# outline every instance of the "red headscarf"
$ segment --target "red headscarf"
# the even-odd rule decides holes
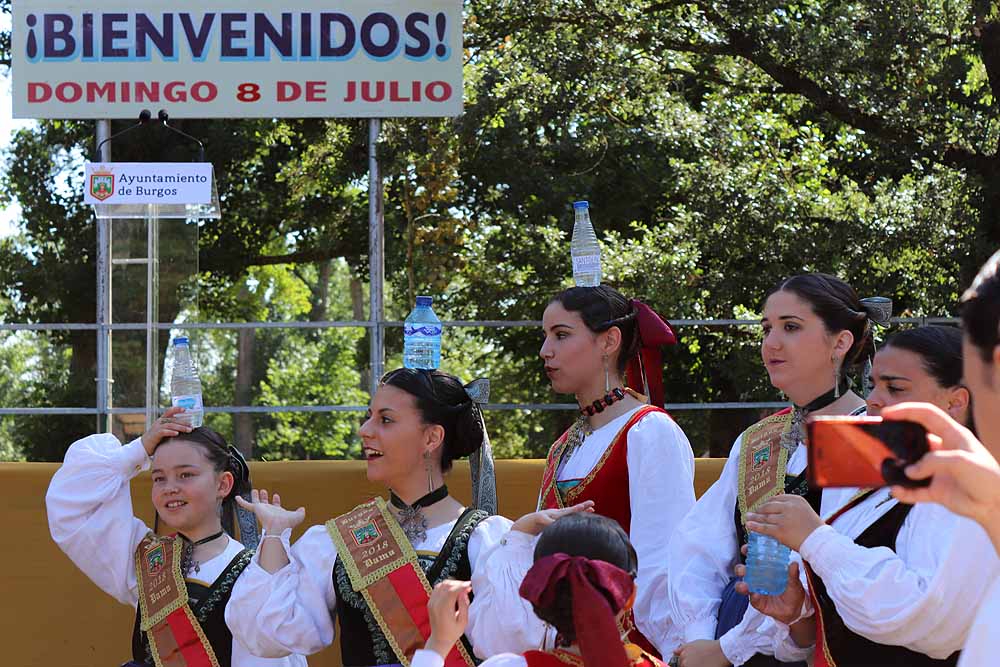
[[[663,407],[665,398],[662,362],[662,346],[676,344],[676,337],[669,324],[647,305],[633,298],[630,302],[636,315],[636,324],[640,340],[640,348],[634,357],[628,361],[626,368],[626,384],[647,394],[652,405]]]
[[[632,577],[620,568],[603,561],[557,553],[542,558],[535,562],[524,578],[520,588],[520,595],[537,607],[550,607],[555,601],[557,583],[563,580],[569,581],[572,598],[573,621],[577,639],[586,667],[626,667],[629,663],[615,617],[631,599],[635,587]]]

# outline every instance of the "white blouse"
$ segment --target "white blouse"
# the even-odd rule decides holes
[[[674,623],[684,632],[680,643],[714,639],[722,592],[734,575],[734,567],[739,561],[739,547],[735,521],[735,511],[737,503],[739,459],[741,434],[732,449],[720,477],[701,497],[677,528],[668,550],[669,585],[664,591]],[[741,665],[757,653],[773,654],[776,625],[773,620],[759,613],[751,605],[740,623],[720,638],[720,646],[727,659],[734,665]],[[791,475],[799,475],[807,467],[807,447],[801,442],[788,459],[786,471]]]
[[[895,552],[887,547],[866,548],[853,543],[873,523],[897,504],[886,489],[881,489],[829,525],[816,529],[801,545],[800,554],[822,580],[842,620],[850,630],[880,644],[898,645],[940,660],[961,649],[973,625],[976,612],[988,589],[982,582],[995,580],[1000,571],[1000,562],[984,530],[975,522],[961,517],[936,504],[918,504],[909,512],[897,537]],[[826,489],[823,495],[822,515],[828,517],[850,501],[857,489]],[[784,632],[778,635],[783,640],[774,653],[783,660],[803,659],[813,648],[797,649]]]
[[[136,607],[138,603],[138,586],[134,563],[135,550],[151,529],[134,515],[130,492],[130,480],[151,465],[140,438],[123,447],[112,434],[95,434],[73,443],[66,454],[64,462],[53,477],[45,498],[51,536],[78,568],[100,588],[122,603]],[[297,667],[307,664],[302,656],[290,656],[281,660],[265,660],[251,655],[244,646],[234,639],[231,664],[235,667]],[[230,537],[227,548],[219,555],[200,564],[196,580],[209,587],[244,546]]]
[[[691,447],[681,428],[666,413],[654,412],[642,417],[627,433],[627,462],[629,473],[629,498],[631,510],[630,539],[638,554],[637,596],[634,607],[636,626],[665,656],[679,643],[680,628],[674,623],[663,595],[656,593],[668,587],[667,546],[675,528],[694,504],[694,459]],[[470,629],[467,633],[480,658],[506,652],[517,653],[554,645],[555,631],[551,628],[546,638],[546,624],[536,617],[530,604],[518,595],[521,581],[533,562],[534,537],[518,531],[512,531],[487,557],[485,566],[473,573],[472,582],[476,597],[470,612]],[[634,414],[634,410],[618,417],[592,433],[564,463],[557,474],[558,482],[584,478],[593,470],[618,433]]]
[[[996,578],[993,582],[980,607],[962,652],[958,667],[992,667],[996,664],[997,658],[996,638],[1000,635],[1000,578]]]
[[[256,655],[267,657],[280,657],[292,653],[313,654],[329,646],[334,641],[336,598],[332,575],[337,553],[325,525],[317,525],[309,528],[293,546],[289,544],[291,529],[286,529],[281,536],[281,542],[289,558],[290,563],[271,575],[259,565],[259,551],[234,586],[230,604],[226,610],[226,621],[233,633]],[[470,565],[474,574],[480,568],[483,555],[491,550],[509,530],[512,521],[500,516],[492,516],[479,523],[470,537],[468,545]],[[427,529],[427,538],[412,545],[419,552],[440,553],[456,521]],[[473,608],[481,604],[477,594],[472,601]]]

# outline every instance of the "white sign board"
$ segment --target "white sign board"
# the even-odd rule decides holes
[[[213,167],[211,163],[91,163],[85,164],[85,203],[92,205],[131,204],[212,204]]]
[[[456,116],[462,112],[462,0],[292,0],[292,6],[267,0],[203,0],[186,5],[184,0],[135,2],[131,0],[14,0],[13,5],[13,116],[20,118],[137,118],[142,109],[166,109],[172,118]]]

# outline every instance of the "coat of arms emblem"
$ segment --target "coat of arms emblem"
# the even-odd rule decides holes
[[[363,546],[380,538],[381,534],[377,526],[373,522],[359,528],[352,530],[352,535],[355,541],[358,546]]]
[[[160,544],[149,550],[145,554],[148,572],[152,575],[157,574],[163,567],[165,563],[165,556],[163,544]]]
[[[771,452],[771,448],[770,444],[766,444],[756,449],[752,453],[752,467],[754,470],[758,470],[766,465],[770,459]]]
[[[105,200],[114,194],[115,178],[114,173],[105,172],[91,173],[90,184],[90,192],[93,197],[101,201]]]

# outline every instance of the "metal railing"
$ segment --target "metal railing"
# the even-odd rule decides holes
[[[191,330],[300,329],[351,328],[398,328],[403,326],[403,321],[383,321],[376,323],[366,320],[343,321],[230,322],[226,323],[195,322],[157,323],[151,326],[156,330],[186,329]],[[362,412],[368,409],[365,405],[286,405],[281,406],[254,405],[250,406],[214,406],[205,408],[206,413],[245,414]],[[0,323],[0,331],[108,331],[147,331],[147,323],[70,323],[48,324]],[[0,407],[0,416],[17,415],[112,415],[145,414],[146,407],[111,407],[101,410],[96,407]],[[669,403],[664,407],[670,411],[736,409],[773,409],[785,407],[787,402],[715,402]],[[541,327],[541,320],[460,320],[441,322],[446,327],[488,328]],[[670,319],[671,326],[677,329],[692,327],[742,327],[759,325],[758,320],[742,319]],[[484,406],[485,410],[522,410],[529,411],[576,410],[578,406],[572,403],[491,403]],[[921,326],[933,324],[957,324],[957,317],[894,317],[891,323]]]

